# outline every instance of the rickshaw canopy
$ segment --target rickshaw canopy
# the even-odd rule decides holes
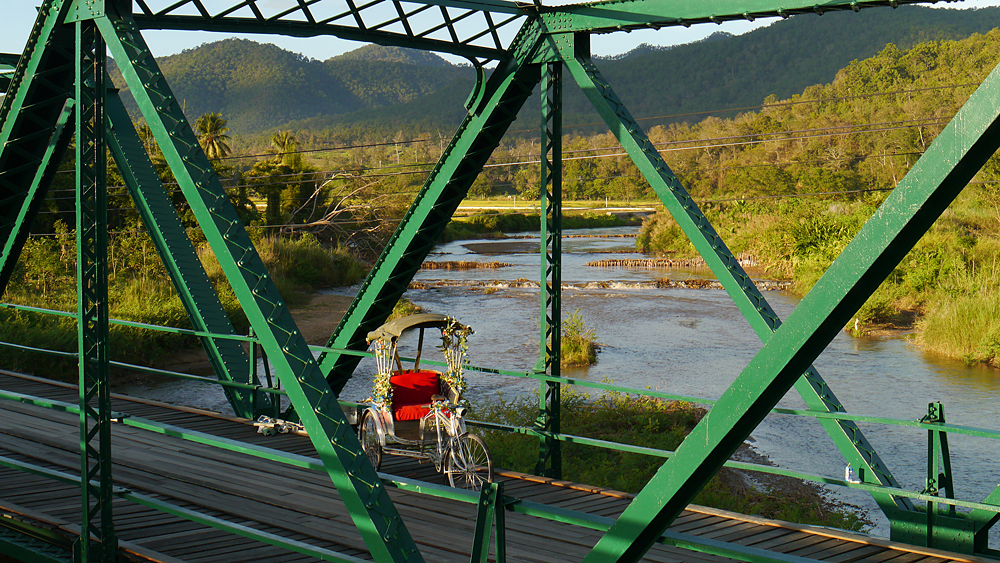
[[[381,340],[388,342],[394,341],[405,331],[416,328],[444,328],[454,321],[445,315],[428,313],[421,313],[399,318],[388,322],[368,333],[367,340],[369,343]]]

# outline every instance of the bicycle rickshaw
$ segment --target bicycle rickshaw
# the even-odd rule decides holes
[[[374,351],[378,370],[370,403],[364,410],[359,426],[359,439],[365,452],[376,469],[380,468],[383,454],[402,456],[433,462],[438,473],[443,471],[452,487],[479,490],[484,483],[494,481],[493,464],[489,450],[480,437],[467,432],[464,417],[468,405],[461,397],[466,387],[463,370],[467,347],[466,340],[473,330],[449,317],[436,314],[416,314],[390,321],[366,336]],[[439,329],[442,339],[442,349],[448,366],[445,372],[420,368],[425,329]],[[420,330],[413,369],[403,369],[397,346],[400,337],[409,330]]]

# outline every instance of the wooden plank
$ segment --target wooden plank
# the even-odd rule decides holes
[[[845,541],[834,538],[825,538],[823,541],[817,542],[807,547],[793,551],[786,551],[782,549],[778,551],[791,554],[798,556],[819,559],[824,558],[828,550],[835,549],[843,546]]]
[[[720,517],[710,516],[709,517],[688,522],[675,527],[671,525],[670,530],[671,531],[683,533],[696,534],[696,530],[710,526],[715,523],[726,522],[726,520]]]
[[[752,543],[758,543],[770,539],[787,535],[793,531],[775,526],[758,526],[736,531],[715,537],[714,539],[744,545],[749,545]]]
[[[722,532],[735,531],[732,529],[742,523],[738,521],[730,520],[722,520],[702,527],[698,527],[685,532],[691,535],[701,537],[701,536],[715,532]]]
[[[797,538],[789,542],[776,545],[773,550],[780,553],[792,554],[800,550],[804,550],[814,545],[826,543],[830,539],[825,537],[806,534],[803,534],[804,537]]]
[[[778,551],[782,549],[781,546],[807,538],[812,538],[816,537],[803,532],[794,530],[790,530],[787,534],[776,535],[762,541],[744,542],[740,542],[745,545],[761,549]]]
[[[327,476],[274,463],[129,427],[114,427],[115,477],[138,490],[147,490],[181,506],[197,508],[220,517],[320,545],[337,545],[336,551],[368,555]],[[737,515],[726,515],[686,510],[670,529],[738,543],[808,552],[841,562],[881,556],[884,548],[812,531],[788,530]],[[192,556],[191,561],[257,561],[262,560],[305,561],[309,558],[258,545],[233,535],[210,531],[186,521],[128,505],[119,518],[122,533],[164,549],[168,547]],[[475,520],[475,505],[391,490],[390,494],[428,561],[467,561]],[[246,421],[211,413],[115,396],[114,403],[122,411],[196,430],[285,451],[315,453],[308,439],[295,435],[262,436]],[[545,562],[579,559],[600,537],[599,532],[508,512],[508,547],[513,561]],[[24,450],[32,458],[74,473],[78,471],[76,417],[23,404],[10,416],[35,428],[29,433],[7,432],[0,444]],[[515,497],[591,513],[618,514],[632,496],[590,486],[502,471],[506,493]],[[384,472],[444,481],[431,464],[419,464],[408,458],[388,456],[383,467]],[[726,558],[655,545],[644,561],[722,561]],[[59,498],[55,488],[39,489],[48,509],[79,513],[78,498]],[[20,392],[42,396],[62,395],[75,399],[71,388],[49,389],[33,383],[37,390]],[[896,552],[891,563],[926,560],[927,554]],[[16,481],[14,494],[21,498],[30,481]],[[22,381],[20,389],[33,388]]]
[[[721,527],[711,530],[699,530],[696,535],[701,538],[710,539],[717,539],[721,537],[730,537],[734,536],[739,537],[757,533],[761,530],[762,526],[751,523],[736,521],[731,526]]]
[[[832,557],[825,557],[824,561],[835,563],[851,563],[861,561],[869,561],[873,557],[883,552],[888,551],[885,547],[869,545],[862,545],[855,549],[838,554]]]
[[[592,494],[584,493],[584,496],[579,497],[566,501],[549,502],[548,504],[562,508],[592,513],[596,510],[611,507],[623,510],[626,505],[619,499],[596,494]]]

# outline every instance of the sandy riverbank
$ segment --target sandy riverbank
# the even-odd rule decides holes
[[[352,296],[323,294],[314,294],[306,305],[292,309],[291,312],[296,324],[308,343],[312,345],[324,345],[332,335],[337,325],[347,310],[353,298]],[[204,375],[214,374],[205,351],[200,347],[172,353],[157,364],[156,368],[177,372]],[[126,380],[135,381],[147,377],[140,374],[132,373],[125,376]]]

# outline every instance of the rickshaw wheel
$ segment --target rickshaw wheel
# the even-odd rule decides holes
[[[362,449],[376,470],[379,470],[382,462],[383,450],[378,436],[377,425],[375,418],[371,411],[365,411],[359,430],[359,439]]]
[[[479,436],[467,433],[458,437],[453,443],[448,454],[445,469],[451,487],[472,490],[480,490],[484,483],[492,482],[494,478],[494,467],[488,448]]]

